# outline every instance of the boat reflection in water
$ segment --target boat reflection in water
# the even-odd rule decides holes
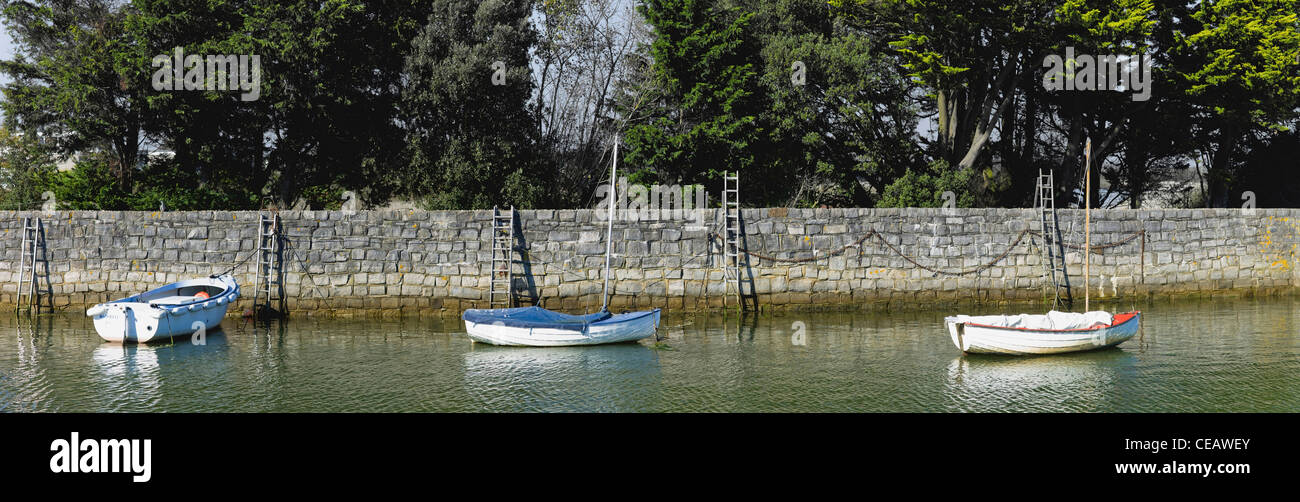
[[[96,371],[92,379],[96,394],[102,396],[113,396],[110,401],[100,403],[103,411],[147,411],[160,405],[164,400],[163,389],[168,380],[166,376],[174,376],[174,386],[184,386],[191,377],[190,372],[185,366],[188,362],[219,352],[224,353],[227,343],[224,332],[218,330],[206,333],[200,344],[191,337],[177,337],[172,344],[122,344],[106,342],[96,347],[92,354],[93,366]]]
[[[1117,348],[1096,351],[1038,357],[1027,357],[967,354],[954,358],[948,366],[946,390],[952,411],[1002,412],[1065,411],[1093,411],[1111,409],[1111,401],[1123,399],[1119,395],[1125,382],[1133,384],[1138,359],[1134,354]]]
[[[657,410],[660,397],[661,369],[657,351],[638,343],[578,347],[501,347],[477,344],[463,356],[466,393],[477,398],[479,409],[484,411],[611,412]]]

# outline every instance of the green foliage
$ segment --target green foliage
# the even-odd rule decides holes
[[[139,150],[139,136],[142,131],[145,87],[148,81],[149,64],[141,41],[126,30],[127,19],[133,11],[130,5],[111,2],[6,2],[3,13],[19,50],[12,60],[4,61],[0,67],[13,79],[4,86],[4,108],[6,125],[28,133],[44,133],[58,154],[65,155],[88,149],[100,149],[111,153],[117,166],[134,166]]]
[[[142,166],[141,173],[133,178],[137,181],[131,192],[129,207],[134,210],[157,210],[162,204],[169,210],[191,210],[254,209],[260,207],[258,195],[239,184],[237,179],[225,179],[215,176],[204,181],[174,159],[159,158],[154,159]],[[323,209],[323,205],[309,199],[311,209]]]
[[[89,154],[78,160],[72,170],[56,173],[49,178],[49,189],[54,192],[60,209],[85,210],[123,210],[156,211],[163,207],[169,210],[213,210],[250,209],[258,207],[258,200],[254,194],[234,188],[219,190],[210,184],[200,183],[196,176],[182,168],[174,159],[159,158],[142,165],[129,179],[135,180],[129,185],[123,184],[122,179],[112,168],[112,159],[103,154]]]
[[[1178,52],[1194,61],[1181,76],[1187,93],[1223,120],[1246,121],[1265,127],[1275,127],[1295,115],[1300,104],[1300,13],[1300,0],[1224,0],[1215,2],[1201,2],[1191,15],[1198,29],[1181,37]]]
[[[341,190],[355,190],[366,204],[381,204],[398,195],[438,209],[572,205],[606,178],[608,131],[622,131],[622,172],[635,183],[704,184],[717,193],[722,171],[740,171],[746,205],[934,206],[945,189],[959,194],[959,205],[1027,205],[1037,170],[1054,168],[1063,195],[1081,186],[1082,141],[1092,138],[1097,169],[1113,186],[1139,199],[1195,155],[1207,157],[1209,198],[1217,206],[1247,187],[1261,193],[1261,204],[1289,204],[1292,194],[1263,194],[1288,151],[1300,106],[1300,0],[1241,0],[1158,2],[1151,0],[1015,0],[996,3],[917,0],[639,0],[637,11],[649,28],[645,46],[611,68],[613,86],[596,83],[572,91],[554,83],[584,75],[555,68],[549,87],[535,83],[534,66],[543,47],[561,67],[608,43],[586,19],[588,0],[285,1],[251,0],[4,2],[3,16],[15,39],[16,55],[0,65],[8,76],[2,105],[7,128],[0,136],[0,205],[36,208],[41,191],[53,190],[64,208],[143,209],[255,208],[267,205],[337,208]],[[1048,91],[1041,84],[1043,57],[1070,46],[1079,54],[1148,54],[1157,58],[1150,104],[1133,103],[1127,93]],[[262,63],[260,99],[242,102],[239,91],[155,91],[152,58],[180,47],[189,55],[258,54]],[[540,117],[564,108],[537,95],[540,88],[581,94],[580,116],[547,117],[579,140],[558,149]],[[76,170],[56,174],[52,160],[81,153]],[[175,158],[144,160],[141,145],[173,150]]]
[[[530,2],[508,1],[440,0],[433,2],[432,13],[405,60],[406,85],[401,104],[407,128],[406,149],[411,162],[405,181],[407,192],[425,199],[428,207],[439,209],[483,209],[498,205],[525,208],[539,206],[545,193],[547,177],[535,155],[537,125],[527,106],[533,90],[528,53],[537,36],[528,21]]]
[[[759,52],[756,42],[748,28],[755,15],[736,7],[728,8],[720,3],[701,0],[647,0],[637,8],[657,34],[648,50],[653,62],[652,79],[661,99],[650,104],[649,119],[629,127],[623,139],[627,146],[624,159],[632,169],[652,168],[661,182],[697,183],[720,178],[723,171],[742,171],[753,165],[760,146],[756,121],[762,105],[754,56]]]
[[[0,208],[12,210],[33,209],[40,206],[42,200],[40,196],[47,186],[50,178],[55,172],[54,156],[50,148],[31,137],[0,127]]]
[[[628,128],[626,163],[662,183],[718,183],[722,171],[740,171],[748,205],[858,205],[872,202],[861,182],[882,186],[909,167],[922,165],[915,140],[916,111],[910,106],[912,86],[894,67],[878,39],[845,29],[827,14],[824,4],[805,0],[751,1],[732,2],[679,0],[643,2],[639,10],[657,34],[649,48],[656,99],[644,119]]]
[[[302,198],[311,209],[318,210],[338,210],[342,208],[344,190],[336,187],[322,186],[311,186],[302,190]]]
[[[77,160],[72,170],[60,172],[51,178],[50,185],[60,209],[81,210],[125,210],[131,208],[131,199],[128,187],[122,186],[121,180],[110,166],[113,162],[106,154],[94,153]]]
[[[833,22],[823,9],[798,0],[765,3],[760,13],[763,64],[761,82],[771,105],[759,117],[772,144],[770,155],[763,159],[777,170],[799,176],[801,183],[788,183],[783,188],[802,187],[794,204],[805,207],[871,205],[870,194],[860,186],[862,180],[873,186],[883,186],[910,168],[924,166],[923,153],[914,138],[919,110],[912,103],[913,84],[897,69],[883,40]],[[799,64],[805,71],[801,86],[792,82],[793,69]]]
[[[905,174],[886,187],[877,207],[896,207],[900,208],[915,207],[929,208],[942,207],[944,203],[944,192],[951,191],[956,196],[955,203],[956,207],[970,207],[974,204],[975,198],[972,193],[972,184],[976,175],[972,170],[962,170],[950,168],[944,161],[936,161],[923,170],[908,169]]]
[[[1256,135],[1276,135],[1300,113],[1300,0],[1270,0],[1258,1],[1224,0],[1191,4],[1177,13],[1179,24],[1172,31],[1170,46],[1171,81],[1182,95],[1175,98],[1187,102],[1193,111],[1191,128],[1197,148],[1211,153],[1207,172],[1208,202],[1215,207],[1228,207],[1245,179],[1241,164],[1250,155],[1247,149]]]

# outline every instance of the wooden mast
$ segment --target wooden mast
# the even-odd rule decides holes
[[[605,259],[604,281],[602,311],[607,311],[608,307],[609,293],[610,257],[612,253],[612,228],[615,215],[614,206],[618,200],[616,194],[616,175],[618,155],[618,135],[615,136],[609,195],[609,218],[607,230],[607,247]]]
[[[1091,185],[1090,164],[1091,142],[1088,137],[1085,147],[1085,233],[1084,260],[1084,268],[1085,312],[1089,312],[1090,269],[1090,256],[1091,252],[1090,239],[1090,217]]]

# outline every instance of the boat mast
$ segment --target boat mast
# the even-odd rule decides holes
[[[1091,142],[1089,137],[1086,142],[1085,151],[1085,233],[1084,260],[1084,278],[1085,300],[1085,312],[1089,312],[1090,267],[1090,256],[1091,252],[1090,239],[1090,217],[1091,185],[1090,164]]]
[[[607,236],[607,247],[605,260],[604,285],[602,311],[607,311],[609,294],[608,286],[609,284],[610,262],[610,258],[612,250],[612,229],[615,212],[614,209],[618,199],[616,195],[616,174],[618,155],[618,138],[616,134],[614,145],[613,163],[611,169],[611,177],[608,204],[609,206]]]

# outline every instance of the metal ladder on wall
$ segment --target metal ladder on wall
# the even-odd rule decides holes
[[[489,283],[489,308],[508,308],[514,306],[513,259],[515,240],[514,232],[515,220],[515,211],[512,205],[507,214],[502,214],[498,208],[494,206],[493,210],[492,251],[491,272]]]
[[[255,315],[270,314],[283,314],[285,298],[283,294],[282,273],[283,264],[282,254],[281,222],[278,214],[259,213],[258,241],[257,245],[258,263],[256,270],[256,282],[253,308]]]
[[[742,228],[740,219],[739,196],[739,173],[724,172],[724,186],[722,202],[724,225],[724,280],[726,284],[723,301],[724,309],[728,304],[728,297],[735,295],[737,304],[743,311],[746,307],[746,294],[743,287],[748,281],[744,280],[742,268],[748,266],[748,257],[741,253]]]
[[[1071,290],[1066,269],[1064,249],[1061,238],[1054,200],[1054,174],[1050,169],[1045,175],[1040,168],[1035,195],[1035,207],[1039,212],[1043,274],[1042,282],[1045,300],[1049,295],[1053,300],[1053,308],[1063,304],[1068,307],[1072,306]]]
[[[45,244],[43,228],[43,224],[40,218],[25,217],[23,223],[23,233],[21,246],[18,285],[16,289],[15,304],[18,311],[26,310],[39,312],[41,294],[46,292],[40,289],[37,262],[45,262]],[[25,305],[23,299],[24,291],[27,297]]]

